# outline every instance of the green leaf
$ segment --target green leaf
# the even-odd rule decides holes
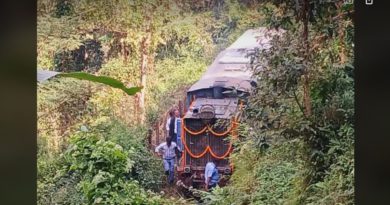
[[[128,88],[121,82],[113,78],[105,76],[97,76],[90,74],[82,72],[73,72],[71,73],[64,73],[58,74],[58,76],[75,78],[78,79],[101,83],[112,87],[120,89],[127,93],[129,95],[133,95],[138,92],[143,88],[141,87],[132,87]]]

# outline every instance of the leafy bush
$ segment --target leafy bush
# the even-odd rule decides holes
[[[102,65],[104,53],[101,49],[101,43],[95,40],[87,40],[81,43],[83,44],[78,48],[74,50],[69,51],[65,51],[59,52],[54,55],[54,61],[55,71],[63,72],[72,71],[90,71],[94,72],[100,69]]]
[[[314,184],[309,187],[306,194],[307,198],[304,202],[306,204],[354,204],[354,155],[353,151],[354,143],[354,132],[352,126],[345,124],[339,130],[336,137],[332,139],[329,144],[329,149],[327,155],[328,159],[332,161],[332,163],[329,168],[323,181]]]
[[[93,116],[93,111],[89,105],[88,102],[92,94],[93,86],[87,82],[66,78],[58,78],[38,85],[38,104],[37,108],[38,114],[38,133],[40,145],[44,145],[44,147],[38,147],[38,150],[45,152],[49,155],[63,150],[67,145],[67,136],[71,131],[72,126],[82,121],[85,115]]]
[[[139,182],[142,187],[156,191],[161,187],[162,181],[161,181],[163,172],[161,162],[158,158],[154,157],[151,151],[147,147],[146,139],[147,133],[147,129],[141,126],[137,126],[129,127],[117,120],[110,118],[105,118],[105,120],[99,121],[97,119],[91,128],[91,132],[98,134],[102,137],[115,143],[123,147],[124,150],[134,150],[134,152],[129,153],[130,158],[134,160],[134,164],[132,167],[130,174],[131,177]]]
[[[128,156],[132,150],[124,151],[122,147],[112,142],[100,139],[92,135],[87,135],[85,136],[76,136],[71,139],[69,148],[65,154],[66,171],[82,176],[82,178],[77,187],[82,190],[85,198],[88,203],[101,203],[105,204],[110,203],[117,203],[121,200],[124,200],[123,191],[126,187],[125,177],[134,163]],[[120,191],[122,194],[118,195]]]
[[[62,157],[61,160],[62,167],[51,179],[45,177],[45,181],[39,181],[38,188],[39,202],[42,204],[49,202],[57,201],[59,203],[80,204],[157,204],[166,203],[169,201],[164,201],[161,197],[150,191],[145,191],[136,179],[132,177],[131,170],[136,165],[136,160],[132,158],[136,153],[134,148],[125,150],[119,145],[111,141],[106,140],[93,134],[80,133],[71,137],[69,147]]]
[[[218,205],[223,205],[232,204],[231,202],[231,198],[229,197],[229,193],[227,189],[217,186],[211,191],[213,192],[206,192],[199,190],[195,190],[194,192],[199,194],[202,198],[202,201],[205,203],[203,204]]]
[[[78,182],[80,181],[79,176],[63,176],[57,172],[49,172],[47,176],[43,179],[38,178],[37,185],[37,194],[38,198],[36,203],[40,205],[53,204],[70,204],[74,205],[79,204],[84,204],[86,203],[81,192],[76,189]],[[58,170],[60,170],[61,166],[54,167]],[[58,174],[51,176],[54,173],[58,173]]]
[[[53,160],[47,162],[50,158],[42,153],[38,157],[38,199],[39,204],[46,204],[53,202],[75,204],[100,201],[105,204],[111,202],[118,204],[126,204],[130,199],[125,198],[134,195],[132,203],[143,202],[150,196],[150,200],[159,200],[157,195],[149,193],[148,189],[156,191],[160,189],[162,182],[162,170],[161,161],[157,158],[147,149],[145,141],[146,132],[145,128],[139,127],[130,128],[114,119],[102,117],[98,119],[90,119],[95,122],[89,126],[84,126],[87,132],[81,132],[71,137],[69,141],[70,145],[62,157],[58,155],[53,156]],[[82,125],[84,123],[80,123],[74,126]],[[139,192],[139,196],[133,194]],[[79,192],[74,191],[76,187]],[[154,202],[149,201],[144,203]]]
[[[233,161],[235,166],[233,175],[229,185],[220,189],[217,189],[210,194],[206,194],[203,199],[209,204],[281,204],[288,202],[287,204],[294,204],[293,202],[297,200],[297,197],[304,187],[303,185],[306,171],[304,158],[305,148],[302,140],[293,140],[275,145],[265,151],[261,151],[255,147],[255,144],[250,145],[247,143],[241,147],[240,152],[233,155]],[[218,201],[219,198],[223,198],[223,201]]]
[[[254,195],[251,199],[252,203],[269,204],[282,204],[284,203],[294,201],[296,197],[296,193],[298,193],[303,189],[302,182],[305,178],[305,146],[301,140],[292,140],[277,145],[272,149],[265,156],[260,159],[261,163],[258,164],[255,171],[258,184],[257,190],[252,194]]]

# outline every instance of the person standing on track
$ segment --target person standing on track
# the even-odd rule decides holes
[[[174,114],[175,119],[174,136],[175,136],[177,145],[182,149],[181,136],[181,121],[182,119],[180,118],[180,114],[179,110],[175,109]]]
[[[173,109],[172,112],[172,116],[169,120],[169,125],[168,128],[169,126],[168,134],[170,138],[171,136],[172,141],[176,143],[176,138],[175,131],[176,123],[175,125],[176,120],[175,113],[176,109]]]
[[[211,161],[206,164],[205,171],[205,185],[206,191],[210,191],[217,186],[219,179],[219,175],[216,163],[217,163],[216,159],[213,158]]]
[[[165,173],[168,177],[168,183],[171,184],[174,182],[174,169],[175,159],[176,155],[175,152],[177,149],[180,153],[181,151],[181,149],[177,147],[176,143],[174,142],[172,142],[171,137],[167,137],[165,142],[162,143],[155,148],[155,152],[163,156],[163,160]]]
[[[170,117],[166,125],[169,137],[171,137],[173,143],[174,141],[180,149],[183,150],[183,146],[181,140],[181,121],[179,109],[175,108],[170,113]],[[181,152],[177,152],[177,162],[179,165],[179,160],[181,157]]]

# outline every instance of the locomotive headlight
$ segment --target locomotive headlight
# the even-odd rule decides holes
[[[190,173],[191,170],[189,166],[186,166],[184,169],[185,174],[186,173]]]
[[[213,119],[215,116],[215,110],[213,106],[211,105],[203,105],[200,109],[199,113],[199,117],[202,119]]]

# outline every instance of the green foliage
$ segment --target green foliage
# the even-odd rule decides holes
[[[229,192],[225,189],[218,186],[214,188],[211,193],[202,191],[200,190],[195,190],[194,192],[199,194],[201,196],[204,203],[205,204],[216,205],[220,205],[231,204],[231,203],[228,197],[229,196]]]
[[[58,201],[59,203],[82,204],[157,204],[164,203],[158,195],[146,190],[158,184],[161,175],[149,174],[154,171],[158,166],[161,170],[161,165],[154,162],[146,163],[145,158],[148,154],[151,159],[151,154],[141,145],[129,147],[125,149],[114,141],[125,140],[126,138],[118,139],[118,134],[125,134],[125,128],[119,125],[115,125],[121,127],[110,129],[113,133],[106,133],[106,135],[112,137],[113,141],[105,139],[101,137],[99,132],[94,128],[86,133],[80,132],[70,138],[70,145],[64,154],[56,164],[52,163],[53,170],[49,170],[49,167],[42,171],[48,172],[52,176],[40,176],[38,180],[38,195],[42,204],[46,201]],[[77,194],[69,198],[66,197],[74,193],[74,189],[78,190],[83,195]],[[134,144],[136,144],[137,139],[132,139]],[[57,172],[53,169],[57,167]],[[163,171],[158,170],[160,174]]]
[[[52,171],[43,174],[49,174],[43,179],[38,177],[37,186],[37,204],[43,205],[46,204],[85,204],[82,193],[75,188],[80,179],[76,176],[66,177],[60,177],[56,175],[52,176]],[[58,164],[55,168],[57,169],[61,168]],[[42,173],[45,170],[40,169],[38,170]]]
[[[85,135],[77,136],[70,138],[70,145],[65,154],[65,163],[69,164],[69,171],[73,171],[85,173],[83,176],[89,175],[94,176],[98,174],[98,172],[104,171],[115,175],[119,175],[128,172],[133,165],[134,161],[130,160],[128,157],[133,150],[124,151],[122,147],[112,142],[101,139],[92,135]],[[89,160],[94,159],[91,161]]]
[[[188,14],[179,19],[174,19],[169,21],[169,24],[163,27],[161,33],[164,40],[158,44],[157,51],[157,59],[163,59],[169,57],[173,59],[180,57],[184,57],[201,58],[206,56],[210,54],[214,46],[211,39],[207,29],[211,20],[209,15],[205,14],[200,16],[195,16]]]
[[[117,58],[113,58],[106,62],[99,71],[99,74],[117,79],[122,82],[130,84],[135,84],[140,77],[140,73],[138,72],[139,66],[139,62],[135,60],[131,59],[128,61],[124,61],[123,59]]]
[[[341,127],[336,138],[331,139],[328,152],[326,153],[328,160],[332,160],[332,162],[323,181],[312,185],[308,189],[307,193],[305,194],[307,198],[304,202],[306,204],[354,204],[354,155],[353,150],[354,146],[353,129],[351,125],[346,124]]]
[[[138,113],[136,113],[135,109],[137,105],[136,98],[127,94],[121,90],[112,88],[108,86],[103,86],[98,90],[97,90],[91,98],[90,103],[96,108],[96,112],[103,116],[114,116],[121,120],[129,125],[133,125]],[[133,60],[126,63],[121,59],[112,59],[107,62],[102,67],[97,74],[100,75],[114,78],[121,82],[128,87],[133,87],[138,85],[137,81],[139,77],[138,67],[138,63]]]
[[[353,137],[354,115],[353,66],[353,27],[350,15],[353,7],[335,1],[309,1],[308,38],[309,52],[305,51],[304,24],[301,1],[266,1],[231,0],[227,1],[134,1],[120,0],[115,2],[99,0],[63,1],[38,0],[38,67],[67,70],[86,70],[95,72],[96,76],[85,74],[64,74],[79,78],[88,79],[112,85],[125,91],[97,84],[65,78],[54,79],[38,86],[38,204],[169,204],[186,202],[160,198],[156,193],[161,189],[163,172],[160,160],[154,157],[147,147],[148,126],[154,125],[168,108],[184,97],[185,90],[200,77],[219,51],[231,43],[247,29],[262,26],[282,28],[287,30],[281,38],[275,39],[269,52],[257,53],[253,67],[255,78],[261,79],[248,101],[240,128],[241,137],[235,144],[235,151],[231,158],[235,165],[229,186],[215,189],[212,193],[201,193],[206,204],[352,204],[354,193]],[[139,91],[140,76],[147,74],[147,83],[144,89],[147,114],[146,126],[137,125],[136,120],[139,113],[137,106],[138,98],[132,95]],[[141,54],[146,54],[148,64],[146,73],[140,73]],[[304,100],[308,95],[311,105],[311,115],[306,114],[307,104]]]
[[[78,184],[78,188],[81,188],[88,203],[113,203],[109,200],[119,200],[118,192],[123,189],[126,184],[124,181],[125,175],[130,169],[134,163],[128,156],[131,151],[124,151],[122,147],[112,142],[98,139],[98,138],[91,135],[80,137],[77,136],[71,139],[69,148],[65,154],[65,162],[67,165],[67,170],[73,172],[82,176],[82,181]]]
[[[271,149],[260,153],[255,144],[245,143],[241,148],[239,152],[234,154],[232,159],[235,165],[235,170],[231,180],[231,184],[226,187],[220,189],[216,189],[212,194],[208,194],[204,197],[208,204],[294,204],[293,202],[296,198],[305,178],[304,176],[306,171],[305,166],[305,148],[304,143],[300,140],[294,140],[292,141],[279,143],[274,145]],[[218,201],[219,198],[223,198],[223,201]]]
[[[57,0],[55,15],[58,18],[62,16],[69,16],[72,12],[72,4],[67,0]]]
[[[272,28],[283,28],[287,31],[279,38],[275,38],[272,43],[273,47],[268,52],[258,52],[253,65],[254,76],[258,81],[258,86],[254,89],[244,113],[244,125],[249,127],[240,132],[244,137],[237,144],[236,153],[231,157],[236,166],[229,185],[205,198],[213,199],[226,198],[226,204],[354,204],[354,190],[353,138],[354,92],[353,60],[353,37],[351,19],[352,7],[343,6],[342,2],[319,1],[315,2],[305,1],[310,4],[309,10],[308,29],[305,31],[305,20],[302,16],[302,5],[296,5],[294,1],[280,2],[265,1],[262,7],[263,16],[262,23]],[[261,148],[265,138],[265,144],[271,145],[268,149]],[[210,204],[219,204],[212,200]],[[305,35],[309,40],[305,43]]]
[[[252,203],[269,204],[292,204],[287,202],[295,199],[297,190],[301,189],[300,185],[304,179],[305,164],[304,147],[302,141],[297,140],[293,141],[285,142],[275,146],[268,154],[259,160],[263,161],[256,168],[255,172],[256,179],[259,184],[256,191],[251,199]]]
[[[82,36],[78,33],[76,28],[79,26],[80,20],[74,17],[65,16],[58,18],[53,17],[48,14],[37,15],[37,49],[38,55],[37,59],[38,67],[45,68],[54,69],[54,60],[53,58],[55,53],[65,51],[76,49],[82,45],[82,41],[86,39],[86,36]]]
[[[151,93],[151,96],[157,96],[166,97],[161,95],[161,94],[173,91],[179,87],[189,85],[197,80],[202,74],[205,70],[207,63],[204,59],[181,58],[182,59],[168,59],[161,61],[156,64],[156,72],[150,76],[156,80],[147,85]],[[156,101],[161,100],[157,98]]]
[[[163,172],[160,160],[154,157],[152,153],[147,149],[146,144],[147,129],[141,126],[137,127],[128,127],[123,123],[117,120],[113,119],[106,119],[104,120],[94,120],[94,124],[90,128],[93,132],[99,134],[104,138],[120,145],[126,150],[134,150],[134,152],[130,153],[130,156],[136,163],[132,168],[130,172],[130,176],[134,179],[138,181],[142,187],[156,191],[160,189],[162,184],[161,180]]]
[[[60,79],[55,79],[39,84],[38,91],[38,104],[37,108],[38,112],[38,135],[40,139],[45,146],[46,147],[41,150],[49,153],[47,154],[58,152],[64,149],[66,146],[67,136],[71,130],[71,126],[82,120],[84,115],[93,114],[93,112],[87,102],[91,96],[91,94],[93,87],[86,82],[68,78],[58,78]],[[38,151],[42,148],[38,146]]]
[[[86,80],[94,82],[96,82],[111,86],[111,87],[120,89],[127,93],[129,95],[133,95],[137,92],[141,90],[141,88],[140,87],[136,87],[128,88],[121,82],[115,79],[105,76],[96,76],[91,74],[80,72],[74,72],[70,73],[64,73],[58,74],[58,76],[67,77],[78,78],[76,79]]]
[[[79,48],[69,51],[64,51],[56,53],[54,57],[54,61],[55,71],[63,72],[70,71],[91,71],[93,72],[99,70],[102,66],[104,54],[101,49],[102,47],[100,41],[92,40],[88,39],[88,40],[82,42]]]

